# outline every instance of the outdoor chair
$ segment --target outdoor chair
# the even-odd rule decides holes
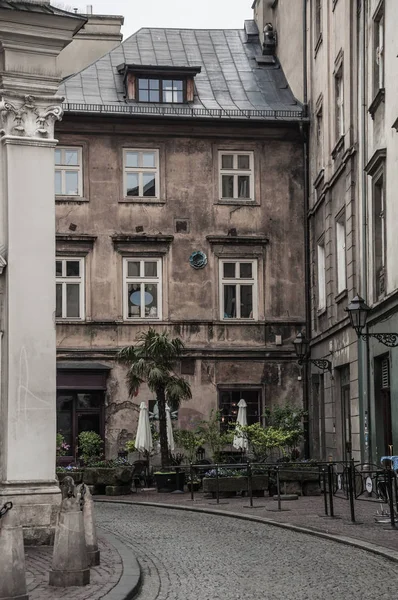
[[[148,469],[149,465],[148,461],[142,460],[138,460],[133,463],[132,479],[132,483],[135,488],[135,491],[137,491],[138,487],[147,487],[148,475]]]

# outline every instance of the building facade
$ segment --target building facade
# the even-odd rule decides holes
[[[331,372],[322,372],[312,365],[309,386],[310,425],[313,456],[327,459],[344,460],[352,457],[363,462],[376,462],[398,442],[397,417],[393,399],[396,388],[394,373],[397,349],[387,347],[373,337],[358,341],[345,310],[351,299],[358,293],[371,307],[368,322],[368,334],[396,332],[396,304],[397,280],[395,262],[395,241],[393,232],[396,202],[394,196],[397,143],[395,136],[397,106],[394,73],[397,50],[392,27],[397,18],[395,2],[372,0],[304,0],[293,4],[286,1],[271,2],[258,0],[253,6],[261,30],[268,21],[275,25],[278,39],[277,54],[284,57],[285,73],[291,73],[294,65],[302,65],[291,76],[291,84],[300,100],[307,106],[311,124],[308,132],[307,199],[308,235],[307,244],[308,286],[307,304],[310,308],[306,335],[311,338],[311,359],[327,358],[331,363]],[[296,78],[302,72],[302,95]],[[290,36],[294,53],[287,51]]]
[[[179,426],[188,428],[209,415],[212,409],[220,409],[224,422],[235,420],[240,397],[247,400],[249,422],[261,421],[264,408],[288,401],[302,406],[302,385],[292,342],[305,323],[303,278],[304,268],[304,226],[302,134],[303,112],[287,84],[278,59],[263,52],[255,23],[246,21],[244,30],[217,30],[213,31],[142,29],[96,63],[65,82],[59,92],[65,96],[65,117],[57,127],[58,146],[55,153],[58,379],[57,406],[58,428],[74,451],[78,432],[93,428],[106,438],[106,456],[113,457],[135,433],[138,403],[154,399],[144,386],[136,398],[129,398],[125,382],[125,370],[114,360],[118,349],[135,342],[138,333],[151,327],[181,337],[187,348],[179,369],[191,384],[193,399],[179,407]]]

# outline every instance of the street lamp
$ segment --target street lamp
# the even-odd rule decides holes
[[[398,333],[362,333],[366,325],[368,316],[371,309],[365,302],[364,299],[357,295],[353,299],[345,310],[349,314],[350,322],[356,333],[358,338],[365,340],[372,337],[375,338],[384,345],[390,347],[394,347],[398,346]]]
[[[313,359],[309,358],[309,341],[307,340],[302,332],[300,332],[294,341],[294,346],[296,354],[298,358],[298,363],[301,365],[305,363],[311,363],[320,369],[324,371],[329,371],[331,374],[331,368],[332,366],[330,361],[326,359]]]

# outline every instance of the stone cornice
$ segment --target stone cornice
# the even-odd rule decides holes
[[[19,95],[9,93],[4,90],[0,90],[0,136],[12,136],[24,138],[47,139],[54,139],[54,127],[55,121],[61,120],[63,114],[63,110],[61,106],[62,98],[57,96],[43,96]]]
[[[217,244],[220,245],[264,245],[268,244],[269,240],[266,236],[262,235],[252,236],[223,236],[211,235],[206,237],[209,243],[213,245]]]

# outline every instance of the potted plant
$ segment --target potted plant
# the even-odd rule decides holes
[[[58,466],[56,469],[56,473],[58,480],[61,485],[66,476],[71,476],[74,481],[76,485],[82,483],[83,479],[83,472],[78,466],[69,465],[65,467]]]
[[[217,482],[217,473],[215,468],[205,473],[203,480],[203,492],[209,494],[215,497],[218,487],[219,493],[225,496],[234,496],[238,494],[244,494],[248,493],[249,484],[248,480],[247,469],[228,469],[222,467],[218,469],[218,485]],[[253,467],[252,476],[252,490],[254,495],[264,495],[264,491],[268,489],[269,484],[267,471],[260,472],[259,470],[255,471]]]

